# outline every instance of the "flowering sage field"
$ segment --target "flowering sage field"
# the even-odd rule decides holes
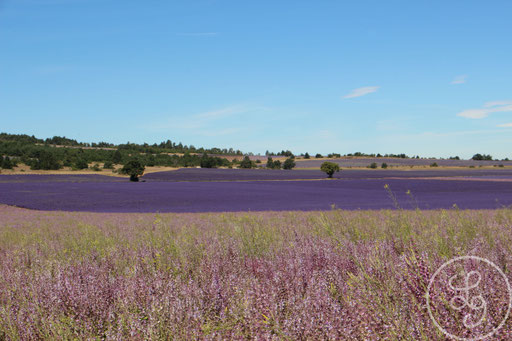
[[[497,265],[511,279],[512,211],[508,209],[490,210],[409,210],[297,212],[219,213],[187,214],[45,212],[0,206],[0,340],[59,339],[97,339],[120,340],[161,339],[191,340],[196,339],[273,339],[296,340],[338,339],[349,340],[442,340],[446,337],[432,322],[427,311],[425,294],[429,279],[440,265],[456,256],[469,255],[484,257]],[[441,325],[452,322],[456,312],[437,300],[436,317]],[[508,301],[502,300],[488,310],[489,321],[498,321]],[[493,337],[504,340],[512,333],[512,323],[507,322]],[[504,289],[485,277],[481,281],[494,288],[489,295]],[[462,334],[458,324],[452,324],[450,331],[469,338],[473,334]]]

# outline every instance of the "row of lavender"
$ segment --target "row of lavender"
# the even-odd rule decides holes
[[[408,209],[433,209],[458,207],[464,209],[492,209],[512,206],[512,182],[508,179],[418,179],[414,178],[396,179],[373,179],[350,178],[334,180],[273,181],[207,181],[203,182],[197,181],[187,182],[159,181],[132,183],[126,180],[122,182],[52,182],[0,183],[0,203],[21,207],[42,210],[109,212],[207,212],[246,211],[329,210],[333,207],[352,210],[365,209],[385,209],[398,207]]]
[[[143,179],[147,181],[241,181],[264,180],[295,180],[318,179],[326,179],[326,174],[320,170],[310,170],[306,169],[296,170],[245,169],[213,169],[191,168],[183,168],[175,171],[167,171],[150,173],[143,176]],[[406,171],[400,170],[383,169],[369,170],[360,170],[342,169],[340,172],[334,173],[333,178],[342,179],[362,179],[385,178],[401,178],[405,179],[418,178],[450,177],[507,178],[512,179],[512,169],[506,168],[487,169],[446,169],[410,170]]]
[[[225,169],[203,168],[182,168],[177,170],[147,173],[141,178],[145,181],[169,181],[173,182],[186,181],[243,181],[278,180],[301,180],[326,179],[326,174],[320,170],[311,170],[307,169],[291,170],[249,169]],[[362,170],[343,169],[339,172],[333,174],[333,178],[340,179],[362,179],[385,178],[401,178],[406,179],[419,178],[454,177],[483,178],[505,178],[512,179],[512,168],[481,169],[429,169],[425,170],[415,169],[405,171],[388,169]],[[26,174],[8,175],[0,174],[0,183],[56,182],[125,182],[126,178],[93,174]]]
[[[512,166],[512,161],[506,161],[498,160],[500,161],[482,160],[461,160],[439,159],[418,159],[412,158],[408,159],[394,158],[352,158],[330,159],[328,161],[337,163],[342,167],[366,167],[375,162],[380,166],[383,162],[390,166],[397,166],[404,167],[411,166],[416,167],[425,166],[429,166],[435,163],[439,166],[444,167],[463,167],[496,166],[502,165],[507,166]],[[296,168],[319,168],[320,166],[325,160],[306,159],[308,160],[299,159],[301,160],[297,160]]]
[[[146,339],[253,339],[436,340],[445,338],[428,316],[424,294],[430,277],[443,262],[456,256],[470,254],[487,258],[502,268],[510,279],[512,235],[512,211],[406,211],[300,213],[178,214],[123,214],[59,213],[30,211],[0,206],[0,339],[105,339],[109,340]],[[441,325],[451,325],[450,332],[470,339],[473,335],[456,322],[457,313],[446,304],[437,301],[436,316]],[[494,300],[498,308],[488,307],[488,321],[497,324],[508,302]],[[512,334],[512,324],[509,320],[495,336],[497,340]],[[506,288],[494,287],[490,295]],[[487,285],[493,284],[488,278],[482,278]]]

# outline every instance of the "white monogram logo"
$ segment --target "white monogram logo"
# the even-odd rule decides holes
[[[470,298],[470,291],[479,287],[481,276],[480,272],[476,271],[471,271],[464,278],[464,287],[457,287],[452,283],[457,279],[458,275],[455,275],[450,278],[448,284],[451,289],[456,292],[460,292],[463,294],[454,296],[450,301],[450,304],[452,308],[458,311],[462,311],[467,306],[473,311],[477,310],[478,311],[483,310],[480,318],[477,322],[473,323],[467,321],[474,315],[470,314],[465,315],[463,319],[463,323],[466,328],[471,329],[481,325],[487,314],[487,303],[481,294]],[[476,280],[473,284],[470,279],[476,276]]]
[[[484,258],[473,256],[464,256],[455,258],[443,264],[434,274],[430,280],[426,294],[428,314],[437,328],[450,338],[463,341],[473,341],[487,339],[498,331],[504,324],[508,318],[512,305],[512,291],[508,279],[500,268],[490,261]],[[482,272],[487,276],[491,277],[500,282],[507,292],[498,293],[509,304],[501,321],[490,321],[489,314],[490,303],[484,297],[486,293],[482,279]],[[442,310],[444,300],[452,294],[454,295],[448,300],[449,306],[452,310],[461,314],[463,328],[455,328],[454,324],[438,318],[433,313],[436,309],[433,304],[433,296],[438,297],[436,304],[441,305]],[[462,271],[468,264],[472,268],[476,267],[480,270]],[[464,328],[471,331],[471,337],[464,337]],[[440,325],[441,320],[448,325],[444,326]]]

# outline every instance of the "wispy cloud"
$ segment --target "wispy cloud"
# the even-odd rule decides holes
[[[177,36],[197,36],[195,37],[204,36],[216,36],[220,34],[217,32],[190,32],[188,33],[176,33]]]
[[[250,110],[250,108],[246,106],[241,105],[239,106],[231,106],[216,110],[210,111],[205,112],[194,115],[195,118],[202,119],[218,119],[233,115],[242,113],[246,112]]]
[[[500,112],[508,112],[512,111],[512,101],[495,101],[493,102],[488,102],[484,104],[482,108],[469,109],[461,112],[456,115],[462,117],[472,119],[482,119],[488,117],[491,113]]]
[[[491,102],[486,102],[484,105],[484,107],[488,108],[491,107],[501,106],[512,105],[512,101],[493,101]]]
[[[207,130],[201,130],[197,132],[197,136],[198,135],[209,137],[213,137],[231,135],[232,135],[240,132],[244,130],[241,128],[226,128],[228,129],[214,130],[213,131]]]
[[[497,127],[508,128],[512,128],[512,123],[504,123],[506,124],[501,124],[497,125]]]
[[[252,114],[256,112],[261,113],[270,109],[265,107],[246,105],[237,105],[229,106],[215,110],[207,111],[185,116],[175,117],[170,118],[163,121],[156,121],[145,126],[147,129],[159,131],[161,130],[178,129],[192,131],[194,134],[206,136],[216,136],[234,134],[242,130],[238,128],[228,127],[236,120],[245,115]]]
[[[347,99],[359,97],[372,93],[376,92],[380,87],[381,86],[367,86],[369,87],[365,87],[357,88],[353,90],[348,94],[342,97],[345,99]]]
[[[468,76],[469,75],[457,75],[451,82],[451,84],[462,84],[466,83]]]

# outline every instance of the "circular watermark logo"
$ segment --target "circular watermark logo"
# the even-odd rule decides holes
[[[457,340],[473,341],[487,339],[496,333],[505,323],[509,316],[512,305],[512,290],[508,280],[503,271],[498,266],[487,259],[475,256],[463,256],[452,259],[441,266],[430,279],[427,289],[426,297],[428,313],[436,327],[448,337]]]

